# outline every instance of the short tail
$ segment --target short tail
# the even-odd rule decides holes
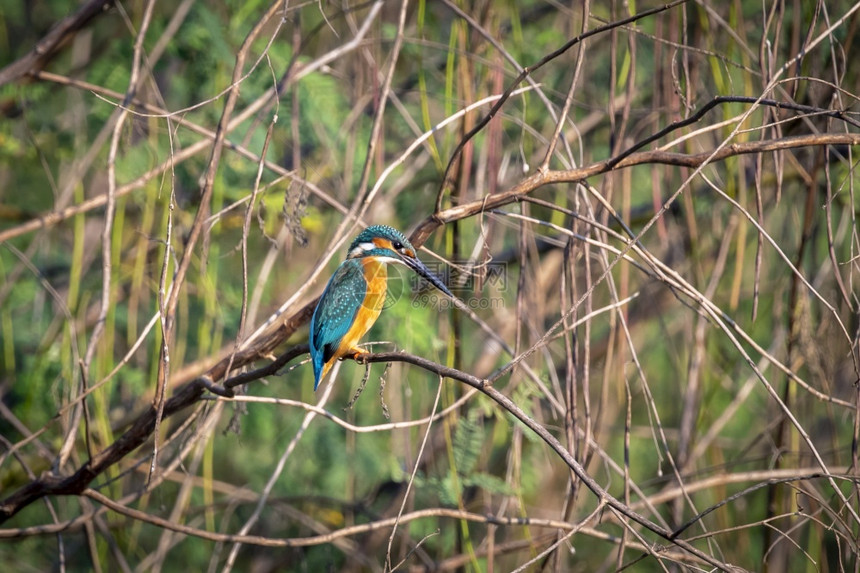
[[[318,361],[316,356],[313,356],[313,363],[315,379],[314,391],[316,391],[322,379],[326,376],[332,365],[333,361],[326,363],[322,363],[322,357],[320,356],[320,360]]]

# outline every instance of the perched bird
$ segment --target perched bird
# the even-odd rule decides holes
[[[315,378],[315,391],[336,360],[353,353],[360,354],[365,353],[355,345],[372,326],[381,312],[387,292],[387,263],[400,264],[410,268],[448,296],[453,297],[442,281],[436,276],[418,259],[414,248],[402,233],[389,226],[377,225],[363,230],[350,245],[346,260],[339,266],[329,281],[316,307],[311,321],[309,342]]]

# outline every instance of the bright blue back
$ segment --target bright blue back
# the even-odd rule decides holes
[[[347,259],[338,268],[329,281],[314,312],[311,322],[309,343],[315,378],[315,391],[319,384],[325,363],[333,357],[339,346],[341,341],[352,325],[363,302],[366,294],[366,283],[363,272],[363,266],[359,259]]]

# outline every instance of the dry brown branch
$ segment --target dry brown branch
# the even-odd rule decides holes
[[[25,76],[39,72],[76,33],[87,26],[94,19],[105,12],[114,4],[114,0],[90,0],[79,8],[77,12],[65,18],[53,26],[49,33],[42,38],[27,55],[9,64],[0,71],[0,86],[16,81]]]
[[[523,423],[549,445],[568,465],[577,476],[603,503],[663,538],[672,541],[682,548],[706,562],[722,570],[729,570],[728,566],[679,539],[670,539],[671,532],[645,518],[611,496],[592,478],[559,441],[543,427],[527,415],[513,402],[483,380],[461,371],[443,366],[417,356],[396,352],[361,355],[362,362],[387,362],[400,361],[412,364],[441,376],[462,382],[482,392]],[[59,479],[53,476],[44,476],[6,499],[0,507],[0,518],[4,521],[34,501],[47,495],[84,494],[90,482],[110,465],[109,461],[113,458],[120,459],[143,442],[154,429],[159,413],[154,407],[149,412],[140,417],[128,431],[110,447],[69,478]],[[165,402],[162,415],[166,418],[198,401],[209,380],[199,379],[184,386],[171,398]],[[172,521],[152,517],[153,522],[165,526]],[[294,357],[307,347],[298,347],[287,354]],[[128,514],[137,517],[143,513],[126,508]],[[236,536],[236,542],[245,542],[245,536]],[[188,527],[173,530],[188,533]],[[206,535],[213,540],[224,540]],[[97,501],[106,502],[100,496]]]
[[[79,493],[98,475],[144,442],[154,429],[155,413],[151,411],[139,416],[129,430],[110,447],[100,452],[68,478],[46,476],[7,497],[0,506],[0,519],[7,519],[35,500],[45,495]],[[251,346],[223,360],[209,370],[206,375],[180,387],[164,405],[165,417],[183,409],[198,401],[210,380],[216,382],[223,378],[229,365],[234,369],[243,367],[271,354],[287,339],[309,321],[317,300],[313,300],[281,322],[275,324]],[[509,190],[486,199],[447,209],[425,220],[413,232],[411,239],[416,246],[422,245],[433,231],[444,224],[474,216],[484,211],[516,202],[521,197],[549,184],[562,182],[575,183],[609,170],[608,160],[577,169],[533,174]],[[777,141],[763,141],[729,145],[721,150],[711,159],[715,161],[739,155],[815,145],[860,145],[860,134],[828,134],[815,136],[798,136]],[[696,167],[713,154],[709,152],[692,155],[658,152],[643,152],[632,155],[614,167],[618,169],[652,162]],[[280,368],[279,364],[287,362],[302,352],[303,348],[294,348],[281,356],[267,371],[275,372]]]
[[[87,1],[45,35],[25,30],[33,9],[0,14],[10,40],[38,47],[0,71],[5,119],[0,134],[0,462],[3,557],[15,559],[15,543],[39,547],[42,567],[159,571],[189,558],[214,572],[308,563],[333,570],[564,570],[575,564],[594,569],[732,569],[857,568],[860,437],[860,357],[857,353],[860,264],[856,158],[860,82],[849,58],[860,37],[860,1],[751,7],[680,0],[635,14],[625,4],[407,2],[291,3],[272,0],[227,14],[220,5],[184,0],[176,10],[153,1],[116,5],[108,18],[96,17],[110,2]],[[458,296],[443,299],[389,265],[390,308],[366,338],[368,352],[339,363],[318,394],[309,390],[305,334],[319,291],[358,228],[378,222],[406,229]],[[119,15],[119,31],[100,25]]]

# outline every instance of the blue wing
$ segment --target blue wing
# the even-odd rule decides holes
[[[343,338],[351,327],[364,300],[367,288],[362,265],[358,260],[348,259],[341,264],[330,279],[316,307],[311,322],[309,342],[315,377],[315,390],[319,383],[324,364],[334,356]]]

